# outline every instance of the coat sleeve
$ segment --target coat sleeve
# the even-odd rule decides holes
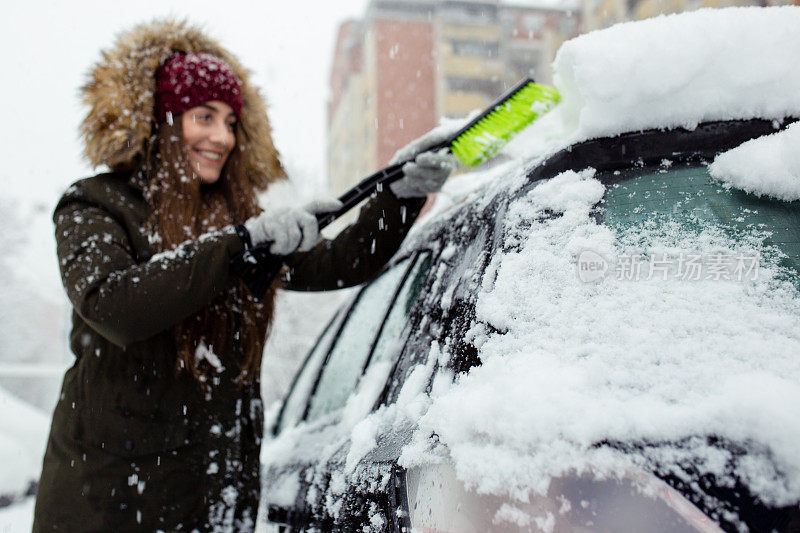
[[[244,248],[234,231],[224,230],[184,243],[173,251],[156,255],[146,262],[137,261],[124,226],[102,207],[79,201],[62,199],[55,212],[57,251],[63,284],[74,309],[93,329],[112,342],[123,347],[148,338],[164,330],[210,303],[217,294],[232,286],[234,279],[229,270],[230,257]]]
[[[294,254],[285,261],[289,268],[284,287],[291,290],[308,291],[332,290],[358,285],[373,278],[396,252],[424,205],[426,198],[399,200],[387,189],[375,196],[364,205],[357,220],[331,240],[325,240],[308,252]]]

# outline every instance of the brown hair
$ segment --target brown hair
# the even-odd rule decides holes
[[[159,126],[148,144],[145,170],[149,179],[147,197],[151,205],[150,230],[160,251],[170,250],[185,241],[232,224],[239,223],[260,212],[252,179],[246,176],[241,161],[242,146],[246,146],[238,122],[235,129],[236,143],[223,168],[219,180],[214,185],[203,185],[190,169],[182,139],[181,120],[177,119],[171,124],[166,123]],[[238,355],[240,372],[239,384],[249,383],[258,378],[264,344],[272,319],[274,306],[275,284],[270,289],[261,302],[255,300],[240,280],[232,289],[217,296],[209,305],[174,325],[172,329],[178,351],[177,369],[190,371],[198,381],[205,383],[211,366],[207,360],[197,361],[197,349],[204,345],[213,352],[222,353],[231,337],[240,349],[228,350]],[[229,335],[231,327],[238,328],[234,335]]]

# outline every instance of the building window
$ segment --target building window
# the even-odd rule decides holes
[[[438,14],[443,20],[459,22],[477,22],[481,24],[488,24],[495,23],[498,19],[498,10],[497,5],[482,3],[469,4],[462,2],[449,2],[445,1],[440,6]]]
[[[540,14],[525,14],[523,17],[523,30],[527,32],[531,35],[538,33],[544,28],[545,24],[545,17]]]
[[[562,35],[566,37],[571,37],[576,35],[575,20],[570,16],[566,17],[562,17],[559,22],[559,29]]]
[[[491,97],[495,97],[501,93],[503,89],[502,81],[498,79],[485,79],[461,77],[450,77],[446,79],[448,91],[457,92],[477,92],[485,94]]]
[[[451,40],[453,54],[461,56],[475,56],[487,58],[496,58],[499,56],[500,48],[499,42],[494,42],[466,40]]]

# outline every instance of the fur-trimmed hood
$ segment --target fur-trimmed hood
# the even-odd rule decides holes
[[[133,167],[144,153],[146,142],[151,136],[154,118],[155,73],[159,66],[174,52],[209,53],[228,63],[241,81],[244,105],[240,122],[247,145],[236,147],[243,150],[243,161],[249,177],[257,189],[264,189],[270,183],[283,178],[285,174],[273,143],[264,100],[249,80],[248,72],[231,53],[185,21],[157,20],[134,27],[120,35],[112,48],[103,51],[101,59],[90,71],[88,81],[82,89],[83,102],[91,108],[81,125],[81,133],[85,144],[84,154],[93,166],[106,165],[111,168]]]

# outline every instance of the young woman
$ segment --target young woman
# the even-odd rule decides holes
[[[264,104],[238,61],[218,44],[187,24],[161,20],[124,33],[94,68],[82,94],[90,110],[81,127],[88,161],[111,171],[74,183],[55,208],[57,249],[64,286],[74,309],[70,343],[77,360],[64,377],[61,398],[55,410],[36,502],[34,531],[251,531],[255,525],[259,495],[259,455],[263,414],[258,384],[262,352],[272,316],[274,289],[325,290],[362,283],[375,274],[396,251],[429,192],[435,192],[453,168],[447,156],[427,153],[405,168],[405,177],[365,204],[357,221],[333,240],[320,242],[314,211],[336,210],[338,202],[322,202],[308,208],[260,212],[255,193],[284,175],[271,135]],[[258,302],[230,269],[231,260],[251,245],[268,244],[272,254],[284,256],[289,273]],[[417,152],[438,139],[428,137],[414,145]]]

